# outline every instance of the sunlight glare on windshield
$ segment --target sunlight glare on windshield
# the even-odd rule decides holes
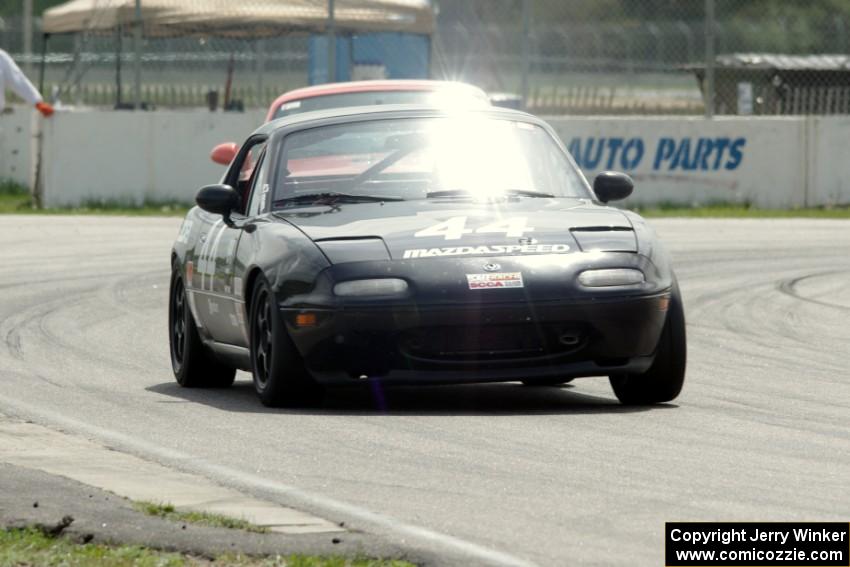
[[[433,121],[428,124],[427,134],[439,188],[446,190],[460,190],[467,191],[476,197],[487,198],[511,189],[534,190],[533,179],[521,145],[518,129],[525,124],[508,121],[466,117]]]

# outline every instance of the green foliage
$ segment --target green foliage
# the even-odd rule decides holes
[[[0,534],[0,567],[36,565],[47,567],[54,566],[119,567],[179,567],[196,563],[187,563],[186,557],[173,553],[164,553],[137,546],[122,546],[110,547],[94,544],[78,545],[65,538],[49,538],[35,530],[2,530]]]
[[[597,57],[600,51],[607,57],[617,58],[637,54],[654,54],[660,45],[651,33],[646,33],[647,25],[653,23],[664,38],[665,48],[701,52],[701,25],[705,17],[705,0],[528,0],[531,4],[533,25],[537,30],[534,48],[546,56]],[[721,53],[762,52],[798,54],[840,52],[850,39],[846,36],[850,30],[850,3],[846,0],[716,0],[715,17],[719,26],[718,39]],[[521,20],[523,0],[439,0],[440,22],[447,24],[454,22],[480,22],[518,30]],[[518,33],[505,33],[495,49],[519,53]],[[687,45],[678,23],[686,23],[690,30],[697,30],[693,45]],[[628,34],[628,43],[624,38],[630,29],[639,33]],[[604,49],[598,46],[604,40]]]
[[[338,556],[286,555],[258,557],[232,553],[222,555],[210,560],[178,553],[164,552],[140,546],[109,546],[97,544],[77,544],[63,537],[50,538],[33,529],[18,530],[0,530],[0,567],[42,566],[47,567],[196,567],[213,565],[232,567],[415,567],[409,562],[397,560],[383,560],[364,558],[347,558]]]
[[[28,188],[15,181],[8,179],[4,180],[0,180],[0,196],[27,196],[29,192]]]
[[[21,214],[34,212],[29,194],[10,193],[6,193],[0,190],[0,214]]]
[[[530,0],[535,22],[581,24],[608,23],[627,25],[655,21],[660,22],[683,21],[690,22],[703,20],[705,13],[705,0]],[[721,22],[783,20],[816,31],[818,27],[837,16],[850,17],[850,4],[845,0],[717,0],[715,11],[717,20]],[[522,0],[440,0],[438,4],[442,21],[462,20],[469,21],[476,19],[493,22],[516,22],[521,10]]]
[[[6,17],[20,15],[22,12],[23,3],[19,0],[0,0],[0,16]],[[54,6],[65,2],[67,0],[33,0],[33,10],[34,16],[40,16],[44,10]]]
[[[653,21],[699,21],[705,17],[705,0],[595,0],[591,2],[584,0],[531,0],[534,7],[534,17],[540,21],[565,21],[586,23],[603,22],[623,24]],[[767,20],[786,20],[790,22],[802,23],[813,28],[837,16],[850,17],[850,3],[843,0],[717,0],[715,10],[716,19],[722,22],[742,20],[763,22]]]

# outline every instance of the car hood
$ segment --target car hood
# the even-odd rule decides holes
[[[598,205],[583,199],[555,198],[518,198],[498,202],[440,199],[377,203],[351,203],[305,207],[275,212],[275,216],[296,226],[314,241],[334,263],[379,258],[404,259],[461,256],[500,256],[561,253],[594,250],[637,251],[632,225],[624,213],[614,208]]]

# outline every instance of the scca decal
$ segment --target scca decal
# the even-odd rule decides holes
[[[510,272],[508,273],[495,273],[467,274],[468,286],[470,290],[487,289],[514,288],[520,288],[524,287],[522,276],[521,272]]]
[[[651,154],[651,170],[656,171],[716,171],[720,169],[731,170],[737,169],[743,161],[746,139],[742,137],[737,138],[717,137],[679,138],[661,137]],[[611,137],[605,138],[588,137],[584,139],[575,137],[570,141],[569,150],[580,167],[591,171],[607,169],[635,170],[642,165],[647,154],[646,149],[650,144],[640,137],[628,138]]]

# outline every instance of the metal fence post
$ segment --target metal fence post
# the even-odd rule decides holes
[[[714,12],[715,4],[714,0],[705,0],[705,13],[706,17],[705,26],[706,58],[705,81],[704,87],[705,105],[705,117],[711,119],[714,113],[715,95],[715,56],[714,52],[715,14]]]
[[[531,0],[522,0],[522,59],[521,82],[521,89],[522,105],[523,109],[528,109],[529,84],[530,62],[530,38]]]
[[[328,46],[328,58],[327,81],[329,83],[335,82],[336,78],[336,44],[335,21],[335,0],[328,0],[327,40]]]
[[[33,37],[33,21],[32,17],[33,7],[33,0],[23,0],[23,18],[22,22],[23,28],[23,41],[22,50],[25,58],[24,65],[24,70],[28,76],[32,77],[33,68],[32,59]]]
[[[134,109],[141,109],[141,61],[143,21],[142,17],[141,0],[135,0],[135,13],[134,40],[134,72],[135,76],[133,97]]]
[[[689,63],[693,62],[695,58],[694,51],[694,39],[690,27],[684,21],[678,21],[676,25],[685,37],[686,45],[686,61]]]
[[[260,38],[255,41],[256,65],[256,90],[255,105],[260,106],[267,103],[263,95],[264,86],[265,64],[265,56],[266,52],[265,43],[265,39]]]

